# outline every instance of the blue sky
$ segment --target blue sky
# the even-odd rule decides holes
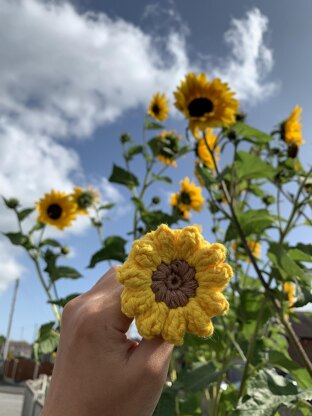
[[[133,2],[115,1],[74,0],[70,2],[38,2],[34,0],[0,0],[0,47],[2,55],[0,65],[0,194],[19,197],[27,206],[53,187],[70,191],[73,185],[92,184],[100,189],[105,200],[118,202],[119,208],[111,213],[112,220],[105,224],[105,235],[124,235],[130,228],[132,212],[125,189],[112,187],[107,181],[113,162],[121,164],[121,151],[118,136],[127,130],[139,141],[141,137],[142,121],[147,104],[154,91],[163,90],[172,98],[172,91],[188,70],[205,71],[209,77],[222,76],[237,92],[251,124],[268,131],[289,114],[295,104],[303,106],[303,134],[306,141],[301,159],[305,166],[311,165],[312,145],[309,139],[312,129],[312,107],[311,88],[312,58],[306,51],[312,40],[312,28],[310,22],[312,3],[308,0],[275,2],[261,1],[198,0],[194,2],[184,1]],[[12,335],[14,339],[22,338],[32,341],[36,326],[53,318],[30,263],[20,251],[1,238],[0,243],[0,334],[5,333],[14,279],[18,275],[22,276]],[[88,229],[83,219],[64,235],[58,234],[74,251],[68,262],[83,272],[85,278],[75,281],[60,281],[59,290],[62,295],[86,290],[107,270],[104,263],[92,270],[85,269],[91,254],[100,247],[93,229]],[[193,161],[188,159],[181,162],[179,168],[170,172],[176,185],[185,172],[193,172]],[[0,205],[0,227],[2,231],[14,230],[15,225],[11,215]],[[167,126],[182,133],[186,123],[174,112]],[[205,236],[210,239],[210,222],[207,214],[203,216],[193,216],[192,221],[203,223]],[[157,190],[165,204],[170,187],[163,186]],[[142,166],[138,165],[135,173],[142,176]],[[309,242],[309,237],[305,234],[302,239]]]

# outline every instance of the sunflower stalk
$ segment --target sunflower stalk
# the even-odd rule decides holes
[[[234,209],[233,204],[225,183],[224,180],[220,179],[220,173],[214,154],[203,134],[206,146],[211,155],[218,178],[225,198],[230,208],[233,222],[236,227],[244,247],[250,259],[256,273],[275,309],[288,334],[290,339],[304,363],[310,375],[312,376],[312,364],[309,359],[289,321],[285,317],[280,302],[276,299],[270,290],[267,283],[263,277],[262,273],[258,266],[257,262],[249,246]],[[301,190],[299,189],[297,196],[298,199],[300,196]],[[285,231],[282,233],[283,239],[286,236]],[[312,167],[309,172],[309,175],[312,171]],[[286,228],[288,232],[289,227]]]

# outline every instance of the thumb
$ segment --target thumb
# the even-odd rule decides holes
[[[170,360],[174,347],[174,345],[164,341],[162,337],[158,336],[150,340],[143,339],[135,349],[133,353],[133,357],[138,365],[142,368],[146,367],[147,369],[151,369],[157,373],[163,373],[167,374],[169,364]]]

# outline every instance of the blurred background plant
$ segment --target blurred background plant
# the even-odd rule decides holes
[[[192,211],[203,212],[201,227],[208,213],[213,223],[209,241],[219,241],[228,247],[228,258],[235,275],[225,293],[231,305],[228,315],[214,319],[215,332],[211,338],[205,339],[187,334],[184,345],[175,349],[166,385],[155,415],[250,415],[275,415],[286,407],[304,415],[311,414],[311,386],[312,364],[292,326],[295,308],[311,302],[311,274],[307,266],[312,262],[312,244],[289,243],[288,234],[297,227],[311,227],[311,191],[312,169],[306,170],[301,164],[299,158],[303,141],[300,122],[301,108],[297,105],[272,133],[266,133],[246,123],[247,114],[242,113],[234,93],[219,79],[208,80],[205,74],[188,73],[174,93],[176,107],[185,116],[187,123],[186,135],[166,129],[165,123],[169,115],[169,99],[161,92],[156,93],[147,108],[141,140],[135,140],[127,133],[120,135],[124,166],[114,164],[109,181],[125,188],[133,205],[133,216],[127,242],[122,236],[103,233],[103,213],[112,208],[114,204],[103,204],[96,189],[77,187],[69,194],[53,190],[41,198],[34,207],[21,207],[17,199],[4,199],[7,208],[13,211],[17,219],[17,231],[5,233],[12,244],[22,246],[33,263],[47,299],[56,319],[42,326],[33,347],[36,360],[40,355],[53,352],[57,347],[63,306],[79,294],[73,293],[64,298],[59,297],[57,287],[59,279],[77,279],[83,276],[74,268],[59,264],[71,250],[55,239],[44,237],[45,228],[53,226],[65,231],[79,215],[88,215],[99,239],[99,250],[90,255],[89,269],[101,262],[123,262],[127,256],[127,244],[164,223],[172,227],[181,227],[192,221]],[[195,172],[181,172],[180,189],[173,189],[166,212],[159,207],[161,201],[157,191],[162,181],[171,185],[170,168],[179,169],[179,161],[181,157],[194,158]],[[37,222],[26,230],[23,221],[36,209],[38,213]],[[144,159],[145,175],[139,178],[135,173],[139,157]],[[289,357],[288,347],[296,350],[298,364]]]

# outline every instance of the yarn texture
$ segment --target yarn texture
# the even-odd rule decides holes
[[[117,279],[124,287],[121,297],[121,308],[123,313],[130,318],[135,318],[138,331],[143,338],[150,339],[157,335],[161,335],[165,341],[178,345],[183,344],[184,337],[186,330],[199,336],[211,336],[213,332],[212,316],[225,314],[229,308],[229,304],[221,292],[226,286],[233,275],[232,268],[224,262],[226,257],[226,248],[221,244],[217,243],[211,244],[204,240],[197,226],[188,226],[182,229],[172,230],[166,225],[161,225],[154,231],[135,241],[132,246],[127,261],[117,269]]]

